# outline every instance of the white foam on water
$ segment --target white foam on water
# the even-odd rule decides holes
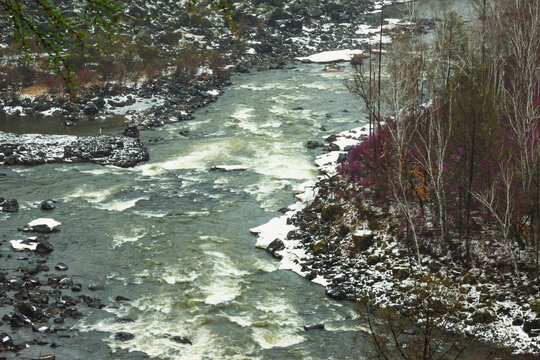
[[[151,212],[145,211],[134,211],[135,214],[148,218],[161,218],[167,216],[168,213]]]
[[[243,140],[231,138],[215,138],[213,139],[206,139],[192,143],[190,147],[186,149],[186,152],[162,162],[150,163],[139,166],[136,169],[142,172],[143,176],[152,176],[161,174],[169,170],[193,169],[198,170],[208,169],[217,162],[226,163],[232,158],[230,154],[243,148],[245,144]]]
[[[90,203],[94,204],[101,203],[107,199],[107,198],[118,190],[119,186],[111,187],[99,190],[96,190],[92,187],[87,185],[83,185],[74,192],[74,193],[66,195],[62,198],[66,201],[70,201],[73,199],[81,198]]]
[[[183,273],[184,269],[178,269],[166,268],[163,272],[161,279],[165,281],[167,284],[172,285],[176,284],[191,283],[200,276],[196,271],[192,271],[188,273]]]
[[[275,211],[281,207],[281,202],[279,198],[276,198],[275,193],[280,190],[290,185],[290,181],[286,180],[278,179],[272,177],[268,177],[263,180],[257,183],[253,184],[249,186],[245,189],[246,192],[254,197],[260,205],[262,209],[269,211]]]
[[[83,319],[78,325],[78,329],[83,332],[95,331],[106,332],[112,334],[105,341],[113,352],[123,349],[128,349],[132,351],[142,351],[152,357],[171,359],[187,359],[192,360],[214,358],[212,359],[225,358],[225,349],[223,349],[223,340],[203,326],[197,326],[195,332],[192,325],[185,322],[174,321],[169,314],[170,308],[164,313],[160,313],[140,311],[136,322],[126,323],[117,322],[113,319],[107,319],[91,324]],[[134,340],[123,342],[114,339],[114,334],[120,332],[128,332],[134,334]],[[188,338],[194,345],[176,343],[170,338],[176,335]],[[119,316],[129,316],[128,309],[122,307],[114,312]],[[148,303],[157,299],[144,299]]]
[[[144,228],[134,228],[129,231],[129,233],[117,233],[113,235],[112,245],[114,249],[126,243],[135,242],[142,238],[147,234]]]
[[[129,200],[114,200],[107,203],[102,203],[98,205],[98,208],[113,212],[120,212],[130,208],[134,207],[139,200],[148,200],[148,197],[142,197],[138,198]]]
[[[269,147],[261,147],[255,150],[255,155],[251,160],[250,168],[259,174],[273,177],[277,179],[290,179],[301,180],[314,178],[316,170],[308,156],[301,153],[292,148],[290,150],[278,149],[279,144]]]
[[[203,287],[202,289],[206,296],[204,302],[209,305],[215,305],[231,301],[238,297],[241,293],[240,279],[248,273],[239,269],[238,269],[228,256],[222,253],[214,251],[205,251],[204,253],[210,257],[214,257],[212,260],[214,264],[212,273],[210,274],[211,282]]]
[[[264,321],[260,321],[258,326],[252,328],[253,340],[263,348],[268,349],[276,347],[286,347],[301,343],[306,339],[302,335],[302,321],[298,316],[294,307],[283,298],[270,298],[263,304],[257,304],[256,308],[263,312]]]

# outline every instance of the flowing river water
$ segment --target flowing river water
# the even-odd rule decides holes
[[[57,199],[57,209],[50,215],[63,224],[62,231],[51,240],[57,250],[51,254],[50,263],[61,261],[69,264],[74,280],[86,285],[102,281],[106,286],[100,293],[111,306],[91,312],[76,325],[80,333],[67,341],[65,349],[75,345],[80,358],[120,359],[114,351],[124,348],[143,351],[158,358],[253,358],[278,359],[327,358],[333,354],[341,358],[353,358],[361,354],[364,340],[351,303],[326,299],[323,288],[287,271],[278,271],[278,261],[254,246],[256,239],[248,230],[278,215],[277,210],[294,202],[292,187],[317,176],[313,161],[320,151],[306,149],[307,139],[322,141],[324,136],[366,123],[359,102],[345,88],[342,80],[351,76],[351,69],[343,73],[324,73],[322,65],[299,65],[296,69],[251,73],[233,78],[233,84],[218,101],[194,114],[195,120],[170,125],[142,133],[142,142],[158,138],[149,148],[151,161],[129,170],[88,164],[59,164],[34,167],[2,168],[2,196],[19,200],[23,207],[16,216],[1,215],[0,233],[16,238],[16,228],[44,214],[35,205],[46,199]],[[248,170],[239,172],[208,172],[213,165],[243,165]],[[124,343],[114,340],[114,334],[120,331],[132,332],[136,339]],[[325,322],[327,331],[304,332],[303,325]],[[176,343],[169,338],[175,335],[187,337],[193,342],[193,346]],[[115,302],[117,294],[130,298],[131,302]],[[134,322],[118,322],[116,317],[130,317]],[[184,130],[189,130],[189,137],[178,134]]]
[[[279,215],[278,210],[294,202],[292,188],[319,175],[312,161],[321,151],[307,149],[306,140],[322,141],[325,136],[365,124],[367,120],[358,99],[348,92],[343,82],[353,74],[349,66],[344,73],[324,73],[323,66],[302,64],[293,69],[252,73],[233,77],[233,83],[215,103],[194,113],[196,119],[142,132],[141,139],[149,148],[151,161],[129,170],[88,164],[57,164],[34,167],[2,168],[1,197],[19,199],[22,208],[16,216],[0,215],[0,231],[3,240],[20,237],[15,229],[45,214],[36,207],[42,200],[57,199],[57,208],[49,215],[63,224],[62,231],[50,239],[56,249],[50,256],[50,263],[63,262],[69,264],[71,277],[86,287],[92,283],[102,283],[105,288],[97,293],[109,306],[102,310],[92,310],[76,324],[77,334],[62,341],[64,346],[54,351],[60,358],[101,359],[134,358],[121,350],[142,351],[158,359],[262,358],[267,359],[355,359],[364,357],[368,339],[365,325],[357,321],[353,303],[332,301],[324,296],[324,288],[287,271],[278,271],[278,261],[254,246],[256,239],[248,230]],[[208,172],[214,165],[242,165],[248,170],[236,172]],[[122,331],[134,334],[134,340],[126,342],[115,340],[114,334]],[[303,325],[324,323],[326,331],[304,331]],[[176,334],[190,339],[194,345],[178,344],[170,338]],[[81,127],[81,135],[91,132],[92,124]],[[118,294],[133,300],[126,302],[114,301]],[[4,242],[0,251],[9,253],[8,243]],[[135,322],[121,322],[117,318],[130,318]]]

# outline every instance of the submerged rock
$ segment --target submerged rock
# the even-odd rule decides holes
[[[126,332],[119,332],[115,334],[115,339],[121,341],[128,341],[134,339],[134,335],[130,333]]]
[[[324,330],[325,328],[324,324],[320,323],[322,324],[316,324],[304,325],[304,330],[308,331],[315,330]]]
[[[193,345],[191,341],[188,339],[184,337],[180,336],[174,336],[170,339],[178,343],[185,344]]]

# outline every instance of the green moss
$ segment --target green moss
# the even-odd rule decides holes
[[[326,244],[326,240],[321,240],[317,242],[313,245],[313,250],[315,253],[319,253],[323,252],[326,248],[327,242]]]

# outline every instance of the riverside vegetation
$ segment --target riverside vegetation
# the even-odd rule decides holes
[[[369,135],[349,151],[348,158],[339,165],[339,174],[323,186],[325,190],[316,201],[324,223],[335,225],[339,240],[351,230],[363,228],[378,236],[349,236],[346,241],[326,242],[325,246],[350,254],[365,254],[368,265],[377,266],[381,272],[391,270],[399,290],[392,301],[372,297],[376,291],[360,290],[365,304],[374,304],[412,318],[415,329],[421,334],[419,344],[405,339],[407,327],[397,326],[393,316],[386,316],[393,352],[387,348],[386,342],[372,332],[378,358],[431,359],[449,356],[441,342],[449,328],[506,345],[517,345],[505,336],[514,325],[514,337],[526,339],[526,351],[539,352],[537,338],[540,334],[539,265],[540,244],[539,227],[540,141],[540,1],[475,1],[477,18],[466,26],[456,13],[446,10],[438,23],[433,41],[427,42],[412,33],[401,29],[393,34],[382,64],[377,57],[357,68],[356,76],[347,86],[364,101],[370,117]],[[407,261],[398,266],[396,254]],[[503,358],[507,356],[498,351],[493,355]],[[458,357],[464,352],[456,350],[453,356]]]

